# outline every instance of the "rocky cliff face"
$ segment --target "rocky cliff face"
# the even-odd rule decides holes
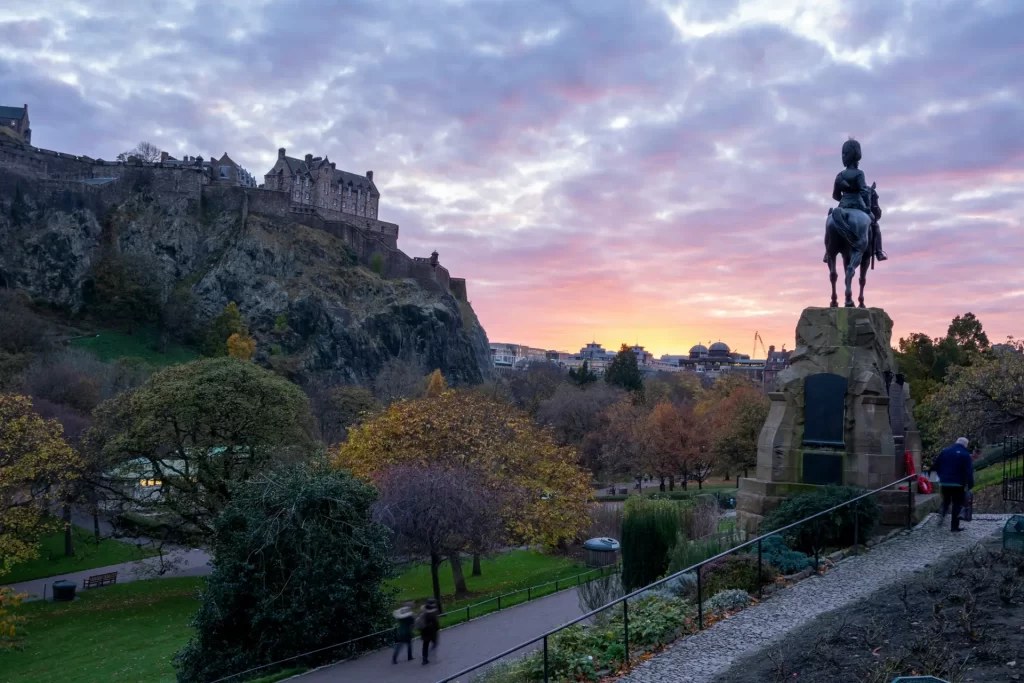
[[[90,272],[106,250],[148,257],[165,298],[184,288],[192,291],[202,318],[212,318],[231,301],[236,301],[258,342],[257,361],[277,365],[296,377],[325,373],[336,380],[366,383],[388,359],[401,355],[420,359],[427,368],[439,368],[454,383],[480,382],[491,374],[488,341],[469,304],[410,280],[386,280],[355,262],[355,255],[339,237],[283,219],[251,214],[243,221],[241,213],[184,198],[158,200],[139,193],[101,211],[76,202],[39,201],[28,191],[0,196],[0,285],[25,289],[35,297],[75,312],[82,309]]]

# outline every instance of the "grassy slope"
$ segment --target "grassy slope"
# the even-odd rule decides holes
[[[60,531],[45,536],[42,540],[38,558],[15,566],[10,573],[0,576],[0,582],[7,584],[60,575],[137,560],[156,554],[155,550],[142,548],[133,544],[111,539],[103,539],[99,545],[95,544],[93,535],[88,531],[79,527],[74,527],[75,557],[64,557],[64,532]]]
[[[2,679],[27,683],[74,683],[147,681],[168,683],[175,680],[171,663],[171,656],[185,644],[190,634],[189,619],[197,608],[196,591],[202,579],[180,578],[134,582],[81,592],[79,599],[71,603],[34,602],[24,604],[18,611],[27,618],[28,647],[22,651],[2,655]]]
[[[18,611],[27,618],[28,647],[24,651],[2,655],[0,681],[81,683],[135,681],[171,682],[175,680],[170,657],[186,643],[191,631],[188,622],[198,606],[197,593],[203,579],[190,577],[132,582],[79,593],[80,599],[72,603],[33,602],[24,604]],[[467,584],[473,593],[494,594],[575,575],[585,569],[569,559],[516,550],[482,562],[483,577],[470,577],[471,561],[465,564]],[[403,572],[391,583],[400,591],[398,599],[423,599],[431,594],[429,566],[417,565]],[[442,591],[448,594],[454,593],[450,568],[447,563],[441,567]],[[479,594],[471,600],[451,604],[455,607],[483,599]]]
[[[171,343],[168,344],[166,352],[162,353],[157,350],[157,334],[152,329],[138,329],[132,335],[119,331],[101,330],[96,337],[73,340],[72,345],[91,351],[102,361],[109,362],[128,357],[138,358],[155,367],[162,367],[191,361],[199,358],[197,350]]]

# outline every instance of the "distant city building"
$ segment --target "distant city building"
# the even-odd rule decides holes
[[[9,106],[0,105],[0,129],[6,134],[11,135],[21,142],[31,145],[31,131],[28,110],[28,105],[24,103],[23,107]]]
[[[494,367],[499,368],[520,369],[530,362],[547,361],[548,351],[541,349],[518,344],[506,343],[490,343],[490,351]]]
[[[769,389],[774,388],[776,378],[779,372],[790,366],[790,357],[793,351],[776,351],[774,345],[770,345],[768,351],[768,357],[765,362],[764,383]]]

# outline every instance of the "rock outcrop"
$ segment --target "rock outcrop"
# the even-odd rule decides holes
[[[413,279],[384,279],[371,270],[340,237],[281,217],[219,209],[216,203],[198,202],[189,198],[156,198],[138,192],[115,204],[98,208],[85,202],[56,202],[47,197],[33,197],[30,185],[16,194],[0,192],[0,286],[25,289],[35,298],[74,313],[83,309],[93,267],[109,251],[146,257],[165,298],[185,288],[193,293],[201,318],[210,319],[235,300],[257,340],[257,361],[281,367],[297,378],[322,373],[338,381],[368,383],[387,360],[399,355],[418,359],[428,368],[439,368],[454,383],[476,383],[490,376],[489,344],[470,305],[440,286],[427,287]]]

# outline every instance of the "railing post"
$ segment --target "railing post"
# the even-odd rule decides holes
[[[763,595],[762,590],[762,541],[759,537],[758,542],[758,599],[761,600]]]
[[[555,583],[556,585],[556,591],[554,592],[558,592],[559,588],[559,581],[557,578]]]
[[[698,625],[699,631],[703,629],[702,587],[701,576],[701,571],[702,565],[697,567],[697,586],[698,608]]]
[[[629,623],[628,618],[628,601],[624,598],[623,603],[624,629],[625,661],[627,668],[629,665],[629,632],[628,627]]]
[[[531,601],[532,599],[532,587],[528,587],[528,601]]]
[[[548,670],[548,638],[546,634],[543,638],[543,679],[544,683],[549,683]]]
[[[853,504],[854,518],[854,539],[853,551],[854,555],[859,554],[859,508],[858,510],[859,501],[855,500]]]
[[[819,560],[820,546],[820,517],[816,519],[815,549],[815,573],[820,575],[820,564]]]
[[[500,611],[501,607],[501,597],[502,597],[499,593],[499,595],[497,598],[497,610]]]
[[[468,622],[470,619],[470,605],[467,605],[466,610],[466,621]]]
[[[913,505],[914,501],[913,499],[912,480],[907,480],[907,529],[910,530],[913,526]]]

